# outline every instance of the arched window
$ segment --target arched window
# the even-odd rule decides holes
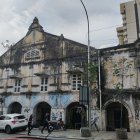
[[[35,60],[40,58],[40,51],[37,49],[33,49],[29,51],[25,54],[25,59],[26,61]]]

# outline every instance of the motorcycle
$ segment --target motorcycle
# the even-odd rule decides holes
[[[54,122],[50,121],[49,123],[49,127],[50,131],[57,130],[59,130],[60,129],[65,131],[66,129],[66,128],[63,121],[62,120],[61,118],[60,120],[59,120],[56,122]]]

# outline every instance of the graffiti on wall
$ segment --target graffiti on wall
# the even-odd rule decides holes
[[[29,113],[30,109],[29,108],[25,108],[24,111],[25,113]]]
[[[95,130],[99,131],[99,112],[96,110],[92,110],[91,113],[91,125],[92,129],[97,129]]]
[[[49,103],[50,103],[52,107],[57,107],[61,108],[63,106],[67,103],[69,103],[69,101],[71,97],[72,96],[66,95],[57,94],[53,95],[49,95]]]
[[[138,101],[139,103],[138,99],[135,99],[134,101],[135,113],[135,120],[139,120],[139,105]]]
[[[27,119],[31,113],[30,114],[31,110],[31,109],[27,107],[28,108],[26,108],[23,110],[24,114],[26,117]]]
[[[64,119],[64,110],[62,109],[52,109],[51,115],[51,119],[52,121],[56,121],[60,119],[61,117],[63,121]]]

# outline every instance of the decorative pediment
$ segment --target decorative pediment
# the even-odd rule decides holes
[[[27,36],[29,34],[34,30],[36,30],[40,32],[44,32],[43,27],[40,25],[38,20],[37,17],[35,17],[32,24],[31,24],[27,33]]]
[[[31,24],[27,33],[23,40],[23,44],[26,44],[24,45],[28,44],[29,45],[39,43],[44,41],[44,32],[43,28],[39,23],[38,19],[35,17],[32,24]]]
[[[34,31],[30,32],[31,33],[26,36],[25,37],[23,40],[23,44],[24,44],[27,45],[25,44],[29,45],[39,43],[44,42],[44,40],[43,33],[39,31],[33,30]]]

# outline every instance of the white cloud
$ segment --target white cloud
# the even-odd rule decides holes
[[[25,36],[31,23],[32,23],[34,16],[38,17],[40,23],[43,27],[45,31],[54,34],[59,35],[63,33],[65,37],[75,41],[87,44],[87,24],[85,12],[80,0],[26,0],[22,1],[16,0],[1,0],[0,11],[0,43],[6,40],[10,40],[11,43],[15,43]],[[126,0],[104,0],[106,1],[100,0],[96,1],[92,0],[83,0],[84,3],[88,12],[90,24],[90,35],[91,45],[95,47],[106,46],[106,44],[117,44],[116,27],[112,28],[104,29],[102,28],[107,27],[114,25],[122,25],[120,10],[120,3],[128,1]],[[0,54],[3,54],[2,48]],[[101,30],[96,30],[101,28]]]

